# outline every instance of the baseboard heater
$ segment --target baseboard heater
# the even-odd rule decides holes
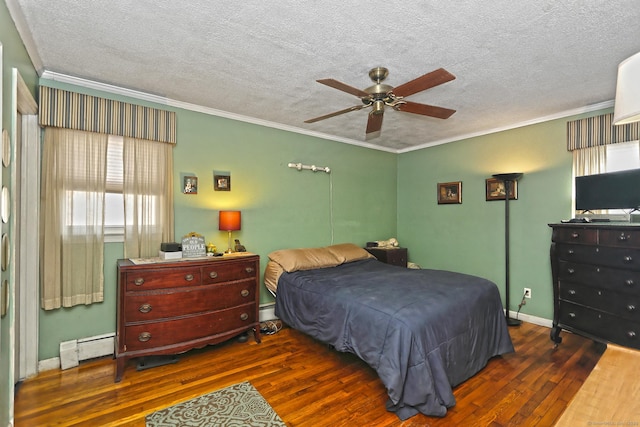
[[[109,333],[101,335],[62,342],[60,344],[60,367],[64,370],[78,366],[79,362],[105,356],[113,355],[114,351],[114,345],[115,333]],[[271,320],[275,319],[274,308],[275,303],[269,303],[260,306],[259,315],[261,321]]]
[[[68,369],[79,365],[79,362],[104,356],[113,355],[114,351],[114,344],[115,332],[76,340],[67,341],[60,343],[60,363],[61,369]]]

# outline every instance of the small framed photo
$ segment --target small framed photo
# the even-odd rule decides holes
[[[183,193],[186,194],[197,194],[198,182],[198,178],[195,176],[185,176],[183,179]]]
[[[231,189],[230,175],[218,175],[214,174],[214,190],[217,191],[230,191]]]
[[[456,182],[438,183],[437,186],[437,190],[438,204],[461,204],[462,202],[461,194],[462,190],[462,184],[461,180]]]
[[[486,201],[501,200],[505,200],[505,195],[506,191],[505,186],[505,182],[501,180],[494,178],[487,178],[486,181]],[[517,200],[517,181],[510,181],[509,200]]]

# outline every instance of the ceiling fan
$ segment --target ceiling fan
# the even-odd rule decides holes
[[[372,106],[368,119],[366,131],[366,139],[371,139],[379,136],[382,125],[383,116],[385,105],[397,111],[412,113],[443,119],[449,118],[456,110],[408,101],[403,98],[455,79],[455,76],[442,68],[433,71],[399,86],[395,87],[382,83],[388,75],[388,69],[383,67],[377,67],[369,70],[369,76],[375,84],[363,90],[358,89],[333,79],[322,79],[317,82],[359,97],[363,105],[358,105],[305,121],[305,123],[312,123],[353,111],[359,110]]]

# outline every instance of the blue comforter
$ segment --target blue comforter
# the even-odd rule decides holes
[[[507,328],[499,292],[495,284],[483,278],[446,271],[408,269],[385,264],[371,258],[334,267],[281,274],[278,282],[275,315],[288,325],[332,346],[339,351],[354,353],[376,370],[388,393],[387,409],[395,412],[403,421],[419,412],[432,416],[444,416],[449,408],[456,404],[452,388],[469,378],[483,368],[491,357],[514,351]]]

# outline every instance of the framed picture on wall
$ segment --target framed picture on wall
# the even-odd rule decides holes
[[[214,190],[217,191],[230,191],[231,189],[230,175],[215,175],[214,173]]]
[[[185,176],[183,180],[183,193],[186,194],[197,194],[198,178],[195,176]]]
[[[438,183],[437,186],[437,196],[438,204],[461,204],[462,202],[461,194],[462,188],[462,184],[461,180],[456,182]]]
[[[486,201],[501,200],[505,200],[505,185],[504,181],[494,178],[487,178],[486,181]],[[517,181],[511,181],[510,189],[509,193],[509,200],[517,200]]]

